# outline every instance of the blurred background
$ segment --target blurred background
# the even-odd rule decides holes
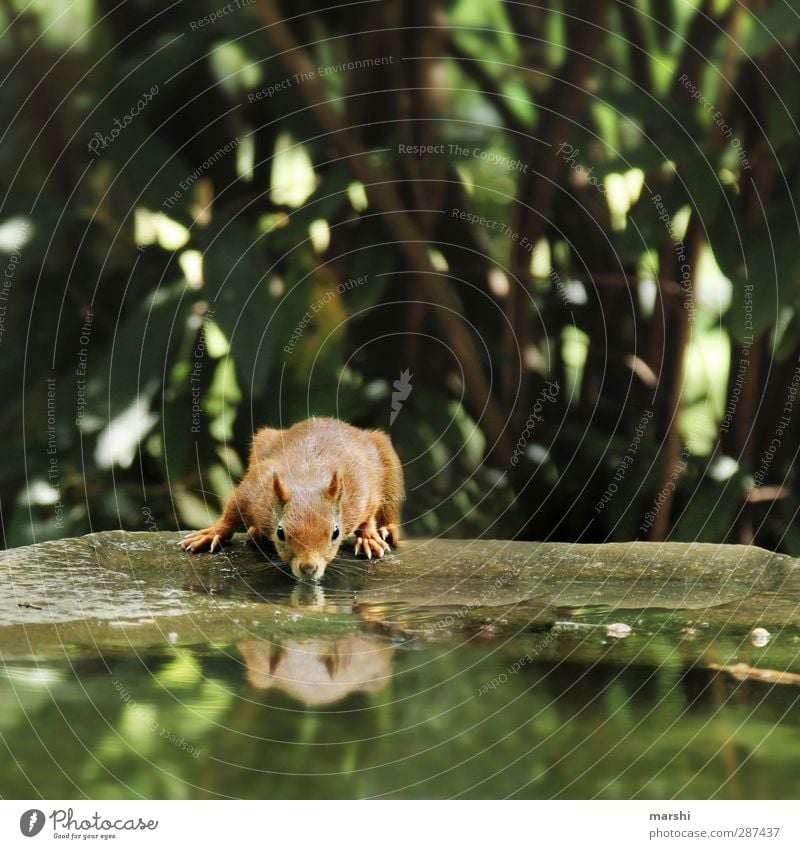
[[[663,539],[750,543],[800,553],[795,517],[800,501],[795,463],[800,443],[800,266],[797,261],[800,87],[797,57],[800,3],[663,0],[522,3],[485,0],[326,3],[199,0],[166,4],[153,0],[2,0],[0,191],[0,378],[3,390],[0,514],[6,547],[109,528],[164,530],[208,525],[239,478],[253,430],[326,414],[389,431],[406,466],[408,534],[589,541]]]

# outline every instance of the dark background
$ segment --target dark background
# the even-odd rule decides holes
[[[800,344],[798,232],[799,3],[660,0],[520,3],[483,0],[331,3],[211,2],[3,2],[0,254],[1,511],[5,546],[117,527],[160,530],[206,525],[241,474],[252,430],[323,414],[389,430],[406,467],[408,533],[593,541],[636,538],[750,542],[797,553]],[[395,380],[405,398],[389,426]]]

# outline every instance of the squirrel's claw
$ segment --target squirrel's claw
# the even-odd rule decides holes
[[[398,528],[396,524],[382,525],[378,530],[378,532],[383,540],[388,544],[396,545],[398,541]]]
[[[388,544],[381,537],[376,530],[360,530],[356,532],[356,541],[354,551],[356,557],[361,550],[367,558],[371,560],[374,554],[377,557],[382,557],[386,552],[391,550]]]
[[[181,548],[192,553],[197,553],[203,551],[208,550],[212,553],[222,548],[223,541],[223,537],[212,528],[202,530],[192,533],[179,542]]]

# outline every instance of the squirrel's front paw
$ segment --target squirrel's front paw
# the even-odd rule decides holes
[[[360,529],[355,532],[356,538],[354,552],[356,556],[362,551],[368,559],[372,559],[373,554],[377,557],[382,557],[386,552],[391,551],[389,544],[380,536],[376,530],[368,530]]]
[[[221,537],[213,527],[201,530],[190,534],[185,538],[179,542],[180,547],[193,553],[196,553],[208,550],[212,553],[221,548],[225,538]]]
[[[378,528],[378,533],[381,538],[392,545],[397,545],[399,538],[399,529],[398,524],[390,524],[384,525]]]

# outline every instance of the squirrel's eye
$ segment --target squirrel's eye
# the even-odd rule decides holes
[[[285,541],[285,533],[284,528],[280,525],[277,526],[276,532],[277,538],[281,541]]]
[[[332,534],[332,540],[337,540],[340,534],[340,530],[338,525],[334,525],[333,531]]]

